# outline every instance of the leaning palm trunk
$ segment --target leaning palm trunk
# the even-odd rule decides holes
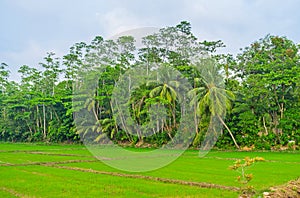
[[[239,149],[240,148],[235,139],[231,131],[222,118],[218,115],[217,115],[220,121],[227,130],[229,133],[231,137],[234,142],[235,146]]]

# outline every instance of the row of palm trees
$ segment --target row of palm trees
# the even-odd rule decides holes
[[[132,94],[131,97],[137,97],[130,100],[129,104],[132,109],[131,116],[134,117],[134,121],[141,125],[144,122],[148,119],[142,119],[142,114],[147,115],[151,105],[155,104],[157,108],[155,110],[157,115],[158,114],[166,113],[159,108],[166,107],[169,115],[169,120],[160,119],[155,121],[155,126],[152,126],[154,133],[159,131],[166,131],[171,140],[173,131],[178,128],[177,117],[179,112],[183,114],[186,108],[182,101],[188,100],[190,107],[192,107],[194,111],[194,126],[196,135],[199,135],[199,122],[204,114],[208,114],[212,117],[216,117],[220,123],[224,126],[229,133],[236,147],[239,148],[232,132],[226,124],[224,120],[226,113],[231,107],[231,103],[235,98],[234,94],[230,91],[226,90],[224,86],[224,79],[218,68],[213,60],[207,59],[194,64],[196,69],[200,72],[200,76],[191,79],[194,85],[188,87],[186,81],[180,79],[180,73],[169,66],[161,66],[154,70],[156,80],[149,78],[145,81],[146,85],[142,88],[147,89],[140,91],[140,94]],[[101,121],[96,120],[97,123],[101,123],[102,133],[110,133],[110,138],[114,137],[118,131],[117,123],[114,121],[112,115],[110,118],[106,118]],[[143,141],[143,135],[140,131],[140,129],[136,129],[139,140]],[[124,121],[123,113],[118,112],[117,116],[120,120]],[[100,140],[103,135],[101,132],[97,139]],[[222,129],[217,128],[213,130],[221,130],[217,133],[221,133]],[[139,76],[138,78],[145,78],[145,76]],[[122,129],[126,131],[126,126]],[[126,132],[128,138],[129,137],[128,132]],[[120,125],[124,126],[124,122]],[[133,90],[128,90],[133,92]]]
[[[194,85],[192,89],[188,91],[188,97],[190,97],[190,105],[196,107],[194,108],[195,116],[195,131],[197,135],[199,133],[198,128],[199,122],[198,118],[205,114],[207,109],[212,117],[217,117],[220,122],[226,129],[229,133],[236,147],[239,148],[239,146],[236,141],[233,134],[229,128],[226,124],[224,120],[226,113],[231,107],[231,102],[235,99],[235,95],[230,91],[225,89],[224,84],[224,79],[220,73],[220,71],[217,67],[215,62],[211,59],[207,59],[199,62],[195,64],[196,69],[199,71],[201,76],[198,78],[194,78]],[[167,100],[171,105],[173,118],[176,126],[176,120],[174,111],[175,107],[175,101],[178,100],[178,97],[183,97],[175,91],[179,86],[180,81],[175,81],[172,79],[167,79],[164,83],[156,87],[150,92],[149,96],[151,97],[158,96]],[[195,86],[195,85],[199,85],[201,86]]]

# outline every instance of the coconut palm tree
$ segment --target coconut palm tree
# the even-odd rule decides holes
[[[227,110],[231,108],[231,101],[235,98],[234,94],[230,91],[225,89],[222,76],[219,69],[218,69],[214,60],[210,59],[205,59],[195,64],[197,68],[201,74],[201,80],[204,87],[196,87],[188,93],[193,96],[192,103],[197,105],[197,114],[205,113],[203,112],[208,109],[212,116],[216,116],[229,133],[236,147],[239,148],[239,147],[231,131],[224,121],[223,117],[224,118],[226,114]]]
[[[180,126],[177,122],[177,119],[176,108],[181,108],[181,118],[186,112],[184,100],[185,98],[185,93],[189,89],[188,85],[188,81],[175,69],[168,65],[160,65],[157,69],[151,72],[151,80],[146,83],[152,89],[149,93],[149,101],[153,102],[157,101],[158,106],[163,105],[167,106],[169,110],[164,113],[169,113],[169,122],[167,123],[164,116],[159,123],[157,121],[157,128],[159,128],[159,124],[161,129],[166,129],[168,137],[173,140],[172,132]]]
[[[173,69],[169,67],[163,66],[161,66],[157,72],[157,81],[155,81],[155,83],[159,82],[159,84],[152,89],[149,93],[150,98],[153,98],[158,97],[164,101],[169,105],[170,111],[172,115],[173,121],[173,127],[176,127],[176,109],[175,111],[176,105],[176,100],[178,100],[180,96],[179,97],[178,89],[180,85],[180,82],[176,80],[176,77],[174,77],[174,73],[176,76],[176,72],[173,72]]]

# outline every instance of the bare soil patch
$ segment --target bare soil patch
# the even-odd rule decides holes
[[[264,198],[300,198],[300,178],[299,178],[296,180],[291,181],[286,184],[281,186],[273,187],[270,188],[270,192],[264,192],[263,195]]]

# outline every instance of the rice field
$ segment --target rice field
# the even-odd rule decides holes
[[[253,174],[253,178],[249,183],[255,190],[258,195],[273,186],[281,185],[300,176],[300,152],[258,152],[218,151],[211,151],[204,157],[200,158],[197,150],[186,150],[177,160],[166,166],[152,171],[144,172],[130,172],[119,170],[107,165],[105,161],[96,159],[84,145],[57,145],[0,143],[0,197],[238,197],[241,185],[237,180],[238,172],[228,169],[238,159],[242,159],[247,156],[250,157],[263,157],[266,161],[256,163],[247,169],[246,171]],[[148,152],[150,149],[140,149],[130,148],[130,150]]]

